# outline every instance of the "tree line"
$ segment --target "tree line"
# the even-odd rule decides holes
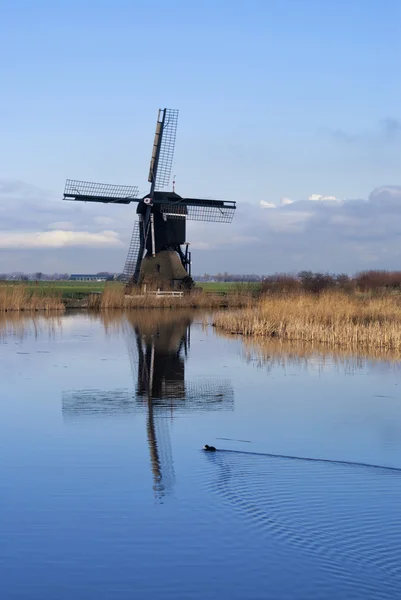
[[[364,292],[377,292],[381,290],[401,290],[401,271],[373,270],[362,271],[357,273],[353,276],[343,273],[335,274],[325,272],[314,272],[305,270],[295,274],[278,273],[264,277],[262,282],[261,291],[267,293],[287,293],[304,291],[305,292],[317,294],[330,290],[336,290],[351,293],[357,290]]]

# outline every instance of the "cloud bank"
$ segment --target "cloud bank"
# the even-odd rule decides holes
[[[0,230],[0,249],[37,249],[52,248],[75,247],[81,247],[96,248],[122,246],[123,244],[114,231],[105,231],[98,233],[94,233],[75,231],[71,231],[55,230],[47,232],[32,233],[30,232],[14,232],[16,233],[5,232]]]
[[[330,194],[312,193],[304,199],[282,197],[276,200],[265,199],[257,203],[239,202],[232,225],[188,222],[187,233],[193,252],[193,273],[224,271],[243,273],[269,273],[279,271],[293,272],[305,268],[319,270],[354,272],[366,268],[401,268],[401,185],[386,185],[374,189],[367,199],[339,199]],[[50,193],[22,182],[0,180],[0,271],[23,270],[27,271],[94,272],[102,270],[122,271],[133,225],[136,219],[135,206],[113,206],[64,202]]]

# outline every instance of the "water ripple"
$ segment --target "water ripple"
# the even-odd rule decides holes
[[[303,553],[314,559],[317,566],[336,578],[340,578],[347,587],[358,584],[359,593],[366,587],[370,594],[375,588],[375,597],[393,598],[401,583],[400,563],[401,537],[401,509],[394,498],[399,497],[401,490],[401,476],[400,469],[362,463],[270,455],[232,451],[220,451],[206,455],[216,469],[207,486],[242,514],[256,534],[271,537],[289,553]]]

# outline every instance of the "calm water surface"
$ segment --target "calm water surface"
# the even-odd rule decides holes
[[[219,599],[392,599],[401,597],[401,370],[398,363],[296,352],[272,346],[261,353],[234,338],[218,337],[198,313],[155,312],[108,316],[66,315],[55,319],[1,318],[0,330],[0,599],[32,600]],[[200,448],[206,443],[219,447],[216,453],[204,453]]]

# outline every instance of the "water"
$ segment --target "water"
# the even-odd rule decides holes
[[[76,598],[80,600],[171,599],[379,599],[399,597],[401,586],[401,434],[400,365],[387,361],[323,354],[274,345],[260,350],[234,338],[219,337],[199,313],[155,312],[105,316],[67,315],[53,319],[0,318],[0,597],[5,599],[44,600]],[[217,445],[218,452],[208,454],[200,449],[205,443]]]

